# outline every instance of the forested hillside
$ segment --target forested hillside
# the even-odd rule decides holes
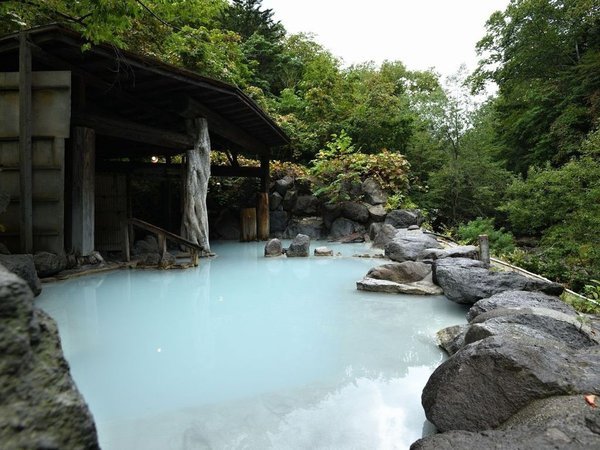
[[[467,240],[484,231],[495,237],[496,253],[581,291],[600,277],[600,40],[600,6],[597,0],[512,0],[505,11],[492,14],[487,23],[487,32],[477,46],[482,62],[472,75],[462,69],[446,81],[432,71],[410,71],[399,61],[388,61],[379,66],[368,63],[346,67],[310,35],[289,33],[258,0],[79,0],[32,0],[24,1],[0,1],[0,34],[51,22],[60,22],[82,32],[92,43],[101,41],[158,58],[240,86],[278,122],[291,138],[291,146],[276,150],[277,158],[313,166],[312,174],[332,176],[335,159],[343,154],[372,155],[389,172],[397,166],[397,174],[386,173],[403,189],[395,195],[396,206],[417,206],[429,212],[430,224]],[[481,101],[483,89],[491,82],[499,88],[494,96]],[[518,249],[510,233],[493,231],[502,227],[530,246],[527,250]],[[344,170],[364,168],[368,157],[362,156]],[[587,287],[587,294],[594,295],[594,287]]]

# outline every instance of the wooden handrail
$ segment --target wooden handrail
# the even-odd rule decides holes
[[[134,226],[157,235],[161,263],[167,251],[166,244],[167,239],[175,242],[190,249],[191,261],[194,266],[198,266],[198,253],[204,251],[204,248],[200,245],[159,227],[139,219],[131,218],[126,221],[126,224]],[[125,225],[125,259],[129,262],[129,234],[128,227]]]

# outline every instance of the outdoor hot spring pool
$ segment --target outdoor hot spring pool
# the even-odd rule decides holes
[[[441,297],[400,296],[357,291],[354,282],[383,260],[349,257],[366,251],[363,244],[327,245],[345,256],[333,258],[263,258],[264,243],[215,243],[212,248],[219,256],[211,260],[203,259],[197,269],[163,271],[147,270],[118,271],[45,285],[37,303],[58,322],[63,348],[76,382],[94,414],[102,449],[303,449],[373,449],[404,448],[430,430],[420,403],[421,391],[431,372],[445,358],[434,342],[435,332],[446,326],[465,322],[465,309]]]

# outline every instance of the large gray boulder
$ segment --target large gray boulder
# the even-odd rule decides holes
[[[397,233],[393,240],[384,246],[385,255],[392,260],[397,262],[422,260],[425,251],[434,248],[441,248],[441,245],[434,237],[419,230],[408,231],[403,234]]]
[[[298,197],[293,209],[293,214],[301,216],[314,216],[319,210],[320,203],[318,199],[313,195],[302,195]]]
[[[444,292],[440,288],[428,280],[424,280],[410,283],[398,283],[393,281],[383,280],[366,277],[361,280],[357,281],[356,285],[358,290],[396,294],[417,295],[440,295]]]
[[[323,220],[319,217],[306,217],[299,219],[292,219],[289,223],[287,228],[284,233],[284,238],[294,238],[296,235],[301,234],[307,235],[313,239],[321,239],[323,236]]]
[[[282,244],[280,240],[275,238],[268,241],[265,246],[264,252],[264,256],[267,257],[274,257],[281,256],[283,253],[283,249]]]
[[[420,262],[408,261],[400,263],[390,263],[377,266],[369,270],[366,276],[375,279],[392,281],[398,283],[409,283],[423,280],[426,277],[431,274],[431,265]]]
[[[297,191],[295,190],[288,190],[285,194],[282,204],[284,209],[287,211],[293,211],[294,207],[295,207],[298,196]]]
[[[99,449],[95,426],[90,411],[71,378],[68,364],[63,356],[56,324],[47,314],[34,307],[31,290],[24,281],[12,273],[0,268],[0,447],[5,450],[36,449]]]
[[[282,179],[280,179],[275,181],[275,185],[274,187],[276,192],[283,197],[285,197],[286,193],[292,188],[294,183],[294,179],[290,176],[285,175]]]
[[[335,219],[331,226],[329,234],[329,239],[335,240],[358,233],[365,233],[365,228],[364,226],[349,219],[342,217],[338,217],[340,218]]]
[[[275,211],[270,211],[270,232],[284,232],[288,225],[289,217],[287,212],[282,210]]]
[[[431,260],[449,258],[461,258],[478,259],[479,255],[479,248],[471,245],[461,246],[452,247],[444,249],[428,249],[421,255],[422,259],[429,259]]]
[[[400,209],[391,211],[386,215],[385,223],[389,224],[397,228],[407,228],[412,225],[421,226],[424,221],[424,218],[420,210],[412,209]]]
[[[502,336],[492,336],[466,346],[438,367],[431,376],[423,391],[422,402],[427,418],[441,431],[456,430],[479,431],[497,427],[522,408],[535,400],[555,395],[595,392],[600,388],[600,346],[588,347],[576,351],[557,341],[533,339],[521,335],[518,339]]]
[[[386,203],[387,199],[387,195],[383,191],[380,185],[374,178],[368,178],[363,181],[362,186],[362,192],[366,202],[372,205],[377,205],[381,204]]]
[[[496,430],[487,430],[483,432],[451,431],[426,437],[413,443],[410,450],[475,450],[488,449],[507,450],[576,449],[580,450],[600,448],[600,408],[594,408],[587,404],[580,394],[570,396],[557,396],[535,401],[514,415]]]
[[[540,291],[550,295],[560,295],[564,288],[559,284],[527,277],[514,272],[503,272],[491,271],[483,267],[478,267],[466,262],[472,260],[461,258],[446,258],[434,261],[434,280],[443,290],[447,298],[458,303],[467,304],[473,304],[479,300],[506,291],[522,290],[529,291]]]
[[[496,309],[479,315],[471,322],[471,326],[465,336],[465,345],[493,335],[508,335],[523,334],[533,337],[544,339],[555,339],[572,348],[580,348],[598,345],[598,341],[590,327],[582,321],[580,317],[576,317],[554,310],[543,308],[524,308],[520,309]]]
[[[271,211],[275,211],[280,209],[281,207],[282,209],[283,196],[277,192],[274,192],[269,195],[269,207]]]
[[[392,242],[396,235],[398,231],[396,228],[389,224],[375,224],[375,223],[371,225],[376,236],[371,238],[372,240],[372,246],[376,248],[384,248],[388,243]]]
[[[310,249],[310,237],[306,235],[302,234],[298,234],[293,240],[286,252],[288,257],[308,257]]]
[[[365,224],[369,219],[369,211],[366,205],[357,202],[347,201],[342,203],[341,208],[341,215],[346,218],[355,222]]]
[[[67,257],[63,254],[57,254],[46,252],[39,252],[34,255],[34,264],[39,277],[50,277],[66,269],[67,265]]]
[[[372,268],[363,279],[357,282],[357,289],[362,290],[376,292],[396,293],[418,295],[438,295],[442,294],[442,290],[432,282],[431,271],[431,266],[425,263],[410,261],[399,263],[393,263],[385,264]]]
[[[334,221],[341,216],[341,207],[338,203],[334,204],[325,203],[321,207],[321,215],[323,219],[325,227],[328,229],[330,229]]]
[[[559,298],[555,296],[551,296],[540,292],[534,292],[518,290],[514,291],[506,291],[478,301],[471,307],[467,314],[467,320],[471,321],[481,314],[498,309],[506,309],[510,308],[514,309],[527,308],[545,308],[555,310],[574,317],[579,316],[574,308],[567,304]]]
[[[34,260],[32,255],[28,254],[15,254],[13,255],[0,255],[0,265],[4,267],[8,271],[13,273],[26,281],[34,296],[38,296],[42,290],[42,286],[36,271]]]

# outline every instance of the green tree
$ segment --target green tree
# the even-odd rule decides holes
[[[497,132],[505,145],[504,155],[510,168],[525,174],[530,166],[549,162],[555,166],[563,164],[579,154],[579,145],[593,126],[599,112],[600,70],[600,6],[596,0],[512,0],[504,12],[495,12],[487,22],[487,33],[477,47],[482,59],[473,79],[477,87],[488,81],[496,82],[499,88]]]

